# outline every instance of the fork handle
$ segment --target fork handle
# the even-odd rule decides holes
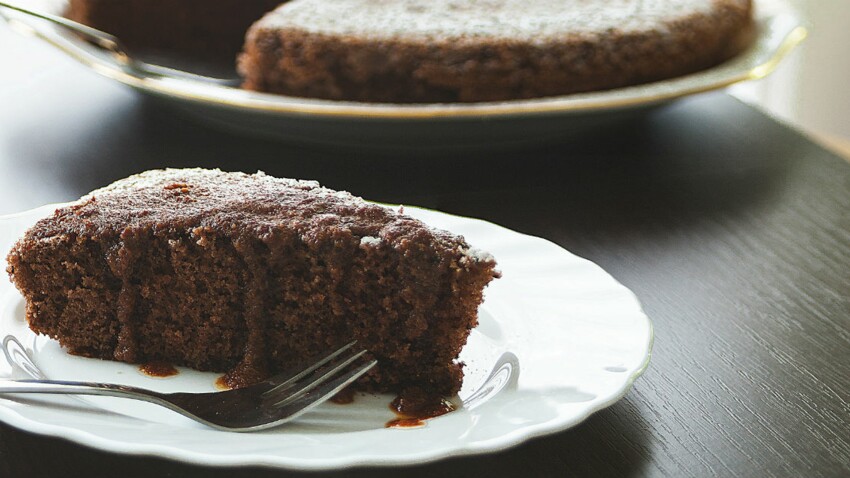
[[[82,35],[92,42],[104,49],[109,51],[115,55],[117,59],[123,63],[127,63],[131,61],[120,41],[114,36],[99,30],[71,20],[64,17],[43,12],[39,12],[0,1],[0,7],[11,10],[54,23],[72,31]]]
[[[0,394],[17,393],[63,394],[111,396],[116,397],[138,399],[154,403],[161,404],[163,395],[153,391],[127,386],[105,383],[83,382],[48,380],[18,380],[0,379]]]

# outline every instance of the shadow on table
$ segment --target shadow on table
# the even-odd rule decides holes
[[[539,207],[586,228],[607,227],[605,217],[621,226],[648,219],[662,220],[666,210],[696,218],[719,207],[744,207],[767,199],[780,188],[791,144],[770,143],[763,134],[748,131],[748,116],[759,114],[723,95],[709,95],[663,107],[644,117],[613,126],[596,135],[572,140],[565,144],[549,143],[516,149],[456,153],[370,152],[318,150],[216,131],[197,124],[152,101],[139,99],[122,103],[104,111],[81,113],[80,123],[71,123],[69,128],[43,128],[41,124],[15,124],[8,157],[15,160],[13,172],[27,182],[52,188],[51,199],[68,200],[127,175],[150,169],[166,167],[201,167],[252,172],[260,169],[272,175],[318,180],[324,185],[378,201],[411,204],[495,220],[510,227],[520,224],[527,231],[536,219],[528,216],[529,206]],[[534,215],[551,221],[550,214]]]

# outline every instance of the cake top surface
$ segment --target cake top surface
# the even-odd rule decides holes
[[[295,28],[309,32],[353,36],[364,38],[389,37],[420,38],[429,40],[467,38],[502,38],[535,42],[548,40],[565,34],[592,35],[611,30],[625,32],[664,29],[672,23],[693,15],[704,15],[719,11],[724,5],[741,8],[750,6],[750,0],[335,0],[291,0],[266,16],[257,24],[257,28]]]
[[[367,202],[349,193],[321,187],[317,182],[272,177],[260,172],[253,174],[235,173],[201,169],[168,169],[151,171],[132,176],[90,193],[71,205],[58,209],[53,216],[42,220],[28,232],[28,237],[38,240],[68,234],[90,237],[127,235],[140,231],[153,234],[196,233],[200,230],[216,231],[235,238],[243,234],[262,239],[278,234],[298,234],[305,243],[329,237],[350,236],[360,241],[361,247],[376,247],[384,243],[397,245],[403,241],[431,240],[442,249],[458,250],[469,259],[479,262],[493,260],[491,256],[468,246],[462,237],[426,225],[420,221],[391,208]]]

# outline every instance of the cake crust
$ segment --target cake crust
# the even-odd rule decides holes
[[[382,391],[424,390],[443,396],[458,392],[463,372],[456,359],[476,319],[485,285],[497,275],[493,256],[474,250],[459,236],[431,228],[392,209],[366,202],[349,194],[326,189],[313,182],[196,169],[154,171],[127,178],[60,209],[31,228],[8,255],[8,274],[27,300],[27,318],[32,330],[55,338],[72,353],[134,363],[158,361],[229,373],[240,386],[356,339],[380,364],[358,383],[361,388]]]

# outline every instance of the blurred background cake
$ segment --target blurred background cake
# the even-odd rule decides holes
[[[474,102],[532,98],[616,88],[680,76],[716,65],[745,49],[752,36],[752,0],[621,0],[599,1],[559,0],[291,0],[280,5],[281,0],[70,0],[69,17],[117,35],[133,48],[167,50],[200,58],[234,63],[238,51],[243,48],[238,64],[246,89],[296,96],[371,102]]]
[[[175,53],[207,61],[222,63],[232,63],[233,59],[242,46],[247,28],[256,20],[279,4],[281,0],[70,0],[66,16],[72,19],[118,36],[129,48],[146,52]]]

